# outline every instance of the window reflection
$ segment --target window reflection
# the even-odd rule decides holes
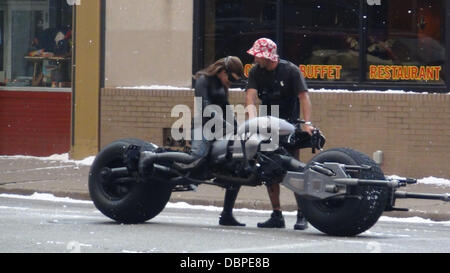
[[[407,1],[391,0],[383,1],[381,5],[369,7],[368,12],[369,28],[368,35],[367,56],[368,68],[367,79],[375,81],[395,81],[444,83],[444,75],[443,71],[445,59],[444,34],[444,0],[413,0]]]
[[[71,87],[71,79],[72,17],[72,9],[65,0],[2,0],[0,6],[0,85],[15,87],[26,87],[30,86],[45,87]]]
[[[239,56],[247,66],[247,71],[254,60],[245,52],[258,38],[267,37],[277,42],[277,37],[283,39],[279,50],[281,57],[298,65],[308,81],[318,81],[346,82],[353,83],[363,81],[445,84],[444,72],[445,58],[445,0],[401,0],[371,1],[361,12],[359,0],[283,0],[280,8],[277,1],[249,0],[215,0],[205,2],[205,43],[203,55],[206,65],[217,59],[229,55]],[[366,48],[360,49],[360,17],[364,18],[367,28],[363,33],[366,43]],[[360,79],[361,73],[366,72],[366,78]],[[359,67],[366,59],[367,67]],[[282,14],[279,19],[276,14]],[[360,52],[366,52],[361,57]]]
[[[290,0],[285,1],[284,12],[284,49],[283,51],[285,58],[299,65],[307,80],[325,80],[354,81],[358,80],[359,58],[358,33],[359,19],[359,0],[319,1],[299,1]]]
[[[205,64],[213,63],[217,59],[230,55],[240,56],[245,65],[253,63],[253,59],[245,53],[252,45],[254,41],[262,37],[266,37],[275,40],[276,32],[276,0],[272,1],[256,0],[242,0],[238,1],[234,0],[213,0],[205,2]]]

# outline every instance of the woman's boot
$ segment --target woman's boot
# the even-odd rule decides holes
[[[227,189],[225,194],[223,210],[220,216],[219,221],[219,225],[230,226],[245,226],[245,224],[238,222],[234,217],[232,213],[232,212],[240,187],[236,188],[231,188]]]

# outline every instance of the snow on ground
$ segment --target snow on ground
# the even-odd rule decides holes
[[[57,154],[46,157],[39,157],[19,155],[13,156],[0,156],[0,159],[33,159],[47,161],[59,161],[63,163],[72,163],[78,165],[91,166],[96,156],[91,156],[81,160],[70,160],[68,153],[64,154]],[[92,204],[92,201],[77,200],[66,197],[56,197],[52,194],[40,193],[35,193],[32,195],[28,196],[9,194],[0,194],[0,197],[26,199],[67,203],[77,203]],[[183,209],[190,209],[212,211],[220,212],[222,209],[221,207],[197,205],[193,205],[183,202],[171,203],[169,202],[166,207],[168,208]],[[446,222],[435,222],[431,220],[417,217],[407,218],[395,218],[382,216],[379,221],[395,221],[413,223],[444,223],[450,225],[450,221]],[[422,178],[417,180],[419,184],[424,184],[435,185],[445,187],[450,187],[450,179],[431,177]],[[245,209],[235,209],[235,211],[269,214],[272,211]],[[386,178],[393,179],[401,179],[405,178],[397,175],[391,175]],[[296,211],[291,211],[293,212],[285,211],[284,215],[296,215]]]
[[[69,159],[69,153],[65,153],[63,154],[55,154],[48,157],[39,157],[19,155],[13,156],[0,156],[0,159],[34,159],[46,161],[59,161],[63,163],[72,163],[77,165],[90,166],[93,162],[96,156],[91,156],[86,158],[82,160],[73,160]],[[443,187],[450,187],[450,179],[433,177],[434,176],[429,176],[431,177],[426,177],[418,180],[418,184],[425,184],[438,186]],[[388,175],[387,178],[394,179],[403,179],[405,178],[397,175]]]
[[[9,194],[0,194],[0,198],[10,198],[42,201],[62,203],[88,204],[92,204],[92,201],[78,200],[67,197],[56,197],[52,194],[40,193],[35,193],[28,196],[23,195]],[[450,225],[450,221],[435,221],[418,217],[399,218],[383,216],[378,221],[389,222],[416,223],[427,224],[435,224]],[[222,207],[208,206],[197,205],[193,205],[183,202],[179,202],[173,203],[169,202],[166,206],[166,208],[187,209],[199,210],[214,211],[218,212],[222,211]],[[273,211],[265,210],[243,209],[234,209],[234,212],[246,212],[262,214],[269,214]],[[283,214],[288,215],[294,216],[298,213],[295,211],[284,211]]]
[[[430,94],[427,92],[407,91],[403,90],[383,90],[385,91],[377,90],[354,90],[356,91],[345,89],[327,89],[321,88],[323,89],[308,89],[309,92],[324,93],[350,93],[371,94],[375,93],[394,94],[409,94],[413,95],[420,94]],[[450,94],[450,93],[446,93],[446,94]]]
[[[430,176],[430,177],[423,178],[419,180],[418,179],[418,183],[425,184],[437,185],[441,186],[450,187],[450,180],[442,178],[438,178]]]
[[[327,89],[323,88],[319,89],[313,89],[311,88],[307,90],[310,92],[325,93],[361,93],[365,94],[370,93],[398,94],[430,94],[427,92],[406,91],[402,90],[383,90],[385,91],[377,90],[358,90],[354,91],[346,89]],[[165,85],[153,85],[147,86],[143,85],[139,86],[117,87],[120,89],[125,89],[148,90],[175,90],[188,91],[193,89],[189,87],[163,86]],[[230,91],[244,91],[244,89],[240,88],[231,88]],[[445,93],[449,95],[450,93]]]
[[[170,86],[158,85],[154,85],[146,86],[145,85],[141,86],[117,87],[120,89],[127,89],[146,90],[174,90],[189,91],[193,89],[189,87],[180,87]]]
[[[430,177],[426,177],[421,179],[418,179],[417,183],[420,184],[425,184],[443,187],[450,187],[450,180],[448,179],[442,178],[438,178],[431,176]],[[390,175],[386,177],[392,179],[406,179],[403,177],[401,177],[397,175]]]
[[[381,216],[379,219],[379,221],[386,222],[394,222],[411,223],[415,223],[432,224],[437,223],[446,225],[450,225],[450,221],[441,221],[437,222],[430,219],[426,219],[416,216],[415,217],[399,218],[385,216]]]
[[[8,198],[21,199],[32,200],[45,201],[63,203],[85,204],[91,204],[94,202],[90,201],[82,200],[78,200],[67,197],[57,197],[52,194],[44,193],[35,193],[31,195],[4,194],[0,194],[0,197]]]
[[[69,159],[69,154],[67,153],[63,153],[65,154],[56,154],[46,157],[24,156],[26,155],[5,156],[0,156],[0,159],[33,159],[45,161],[59,161],[63,163],[72,163],[78,165],[88,166],[92,165],[93,162],[95,158],[95,156],[86,157],[85,159],[81,160],[75,160]]]

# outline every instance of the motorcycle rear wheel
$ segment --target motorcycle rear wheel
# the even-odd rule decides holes
[[[386,207],[388,200],[389,193],[387,188],[376,186],[356,186],[348,188],[350,198],[333,198],[326,200],[310,200],[302,198],[300,204],[306,218],[315,228],[329,235],[336,236],[355,236],[369,229],[376,223]],[[315,156],[307,165],[307,167],[314,162],[322,163],[327,162],[335,162],[350,165],[366,165],[371,166],[371,170],[364,170],[360,172],[358,177],[350,172],[350,176],[363,179],[369,179],[384,180],[385,176],[380,168],[371,158],[364,154],[355,150],[348,148],[335,148],[323,152]]]
[[[112,142],[99,152],[94,161],[91,167],[89,175],[89,190],[90,196],[96,207],[106,216],[120,223],[129,224],[143,223],[153,218],[163,210],[170,198],[173,187],[163,183],[151,183],[154,181],[138,181],[134,178],[119,178],[121,181],[116,178],[110,178],[106,179],[100,174],[105,167],[112,168],[124,167],[123,158],[123,154],[129,145],[133,144],[141,147],[141,151],[148,151],[155,150],[157,146],[138,139],[128,138]]]

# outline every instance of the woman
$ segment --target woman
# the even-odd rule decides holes
[[[238,57],[232,56],[220,59],[206,68],[198,72],[194,76],[195,82],[195,97],[202,97],[202,109],[197,109],[196,113],[201,116],[206,106],[211,105],[216,105],[220,107],[225,116],[226,110],[226,105],[229,105],[228,96],[228,90],[233,82],[239,81],[243,74],[243,66],[241,61]],[[232,212],[236,198],[239,192],[240,186],[232,188],[228,188],[225,193],[224,206],[219,221],[219,225],[232,226],[245,226],[245,224],[238,222],[233,216]],[[193,138],[191,146],[192,155],[201,158],[207,157],[212,141],[208,141],[202,133],[202,129],[205,124],[210,118],[202,118],[202,127],[192,128],[199,133],[197,134],[194,133],[194,137],[201,134],[202,139],[197,139]]]

